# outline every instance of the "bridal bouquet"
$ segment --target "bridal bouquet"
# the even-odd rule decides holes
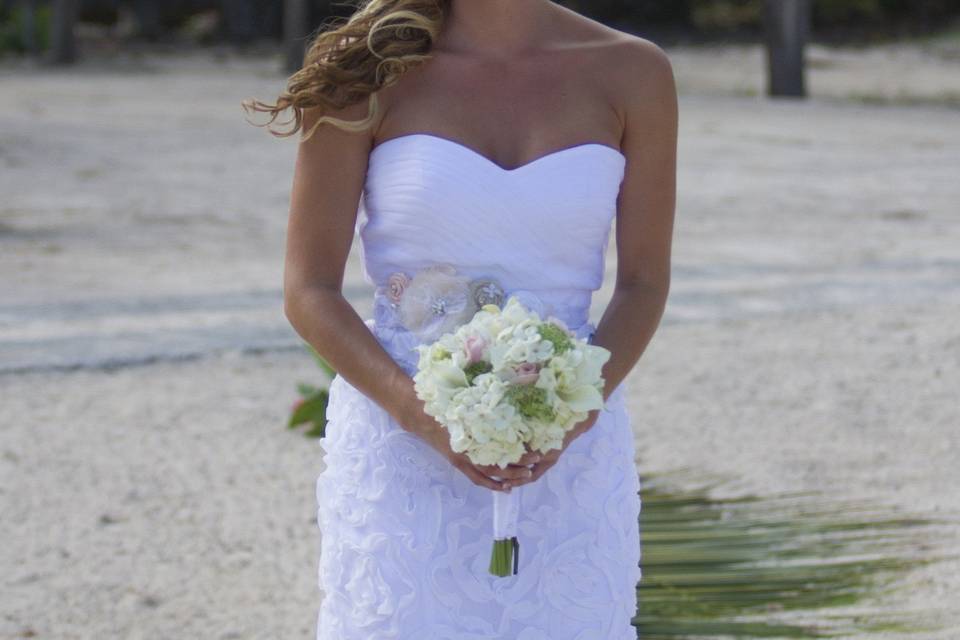
[[[604,408],[602,367],[611,352],[577,337],[556,317],[543,318],[512,295],[501,308],[502,293],[495,283],[465,281],[448,268],[444,271],[430,268],[423,280],[443,281],[445,287],[428,287],[416,294],[421,303],[429,300],[435,316],[450,308],[456,309],[460,319],[440,325],[448,330],[429,343],[417,345],[419,360],[414,379],[416,393],[425,404],[425,411],[447,429],[453,451],[466,454],[474,464],[505,466],[518,461],[528,451],[546,452],[562,447],[566,433],[588,417],[588,411]],[[502,577],[517,572],[519,544],[516,535],[520,495],[515,489],[509,493],[493,492],[493,532],[494,540],[489,572]],[[409,282],[408,292],[416,290],[418,276]]]

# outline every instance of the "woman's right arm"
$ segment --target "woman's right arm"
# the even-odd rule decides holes
[[[288,222],[283,282],[284,310],[291,325],[345,380],[389,413],[401,427],[420,436],[477,484],[493,489],[504,489],[503,484],[473,466],[466,457],[451,451],[445,429],[423,410],[424,403],[416,397],[412,379],[390,356],[342,294],[345,267],[353,239],[358,208],[373,140],[371,132],[348,132],[324,122],[307,141],[300,141],[297,153]],[[346,120],[359,120],[367,115],[367,102],[363,101],[329,115]],[[316,114],[304,113],[304,131],[316,122]],[[521,477],[521,472],[513,470],[501,475]]]
[[[317,350],[343,378],[386,410],[406,428],[410,418],[407,412],[411,409],[409,376],[390,357],[342,294],[344,271],[354,234],[357,213],[372,138],[369,132],[347,132],[327,123],[317,128],[312,137],[298,145],[290,202],[283,281],[285,315],[300,336]],[[329,115],[344,119],[359,119],[366,115],[365,102]],[[306,131],[316,122],[317,114],[305,112],[303,126]]]

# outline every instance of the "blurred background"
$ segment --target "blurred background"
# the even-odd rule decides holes
[[[331,17],[350,15],[348,3],[299,1],[0,1],[0,534],[1,638],[312,638],[320,594],[315,583],[320,534],[315,523],[314,479],[322,468],[322,442],[286,427],[301,383],[322,387],[327,380],[283,317],[281,285],[283,246],[296,140],[275,138],[247,123],[239,102],[249,96],[272,101],[301,57],[305,38]],[[960,0],[571,0],[563,4],[616,28],[650,39],[667,50],[680,92],[679,175],[672,290],[662,325],[627,383],[640,472],[648,487],[678,470],[667,509],[692,502],[682,492],[722,476],[697,502],[798,492],[880,505],[894,517],[954,518],[960,510],[960,180]],[[870,593],[870,612],[894,608],[918,615],[916,625],[860,631],[849,637],[955,638],[959,562],[922,560],[934,542],[910,534],[894,554],[906,560],[891,594]],[[365,318],[372,298],[353,247],[344,291]],[[612,290],[616,253],[611,237],[606,285],[595,295],[591,318],[597,321]],[[789,637],[808,637],[833,614],[812,611]],[[649,585],[662,586],[656,537],[649,535]],[[763,604],[768,617],[790,608],[797,595],[781,593]],[[689,606],[692,590],[669,616],[705,617],[708,605]],[[762,637],[716,625],[699,637]],[[939,530],[934,540],[956,545],[956,523]],[[662,571],[690,564],[683,553]],[[867,607],[844,591],[846,606]],[[687,637],[677,626],[662,637]]]

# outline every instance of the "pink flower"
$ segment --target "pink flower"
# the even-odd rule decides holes
[[[539,365],[534,363],[523,363],[513,368],[515,376],[512,381],[514,384],[532,384],[536,382],[539,376]]]
[[[387,284],[387,295],[391,302],[399,303],[403,293],[410,281],[410,278],[401,272],[396,272],[389,276]]]
[[[465,349],[469,364],[483,360],[483,352],[487,344],[485,339],[480,336],[469,336],[465,342]]]

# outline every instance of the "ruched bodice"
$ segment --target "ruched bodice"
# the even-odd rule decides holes
[[[462,144],[431,134],[415,133],[387,139],[371,151],[358,222],[364,278],[369,284],[382,285],[393,271],[413,272],[432,263],[447,262],[469,277],[493,277],[509,292],[517,290],[531,291],[553,307],[554,313],[574,328],[587,321],[592,292],[602,285],[606,249],[626,160],[621,151],[600,143],[585,143],[558,150],[513,169],[506,169]]]

